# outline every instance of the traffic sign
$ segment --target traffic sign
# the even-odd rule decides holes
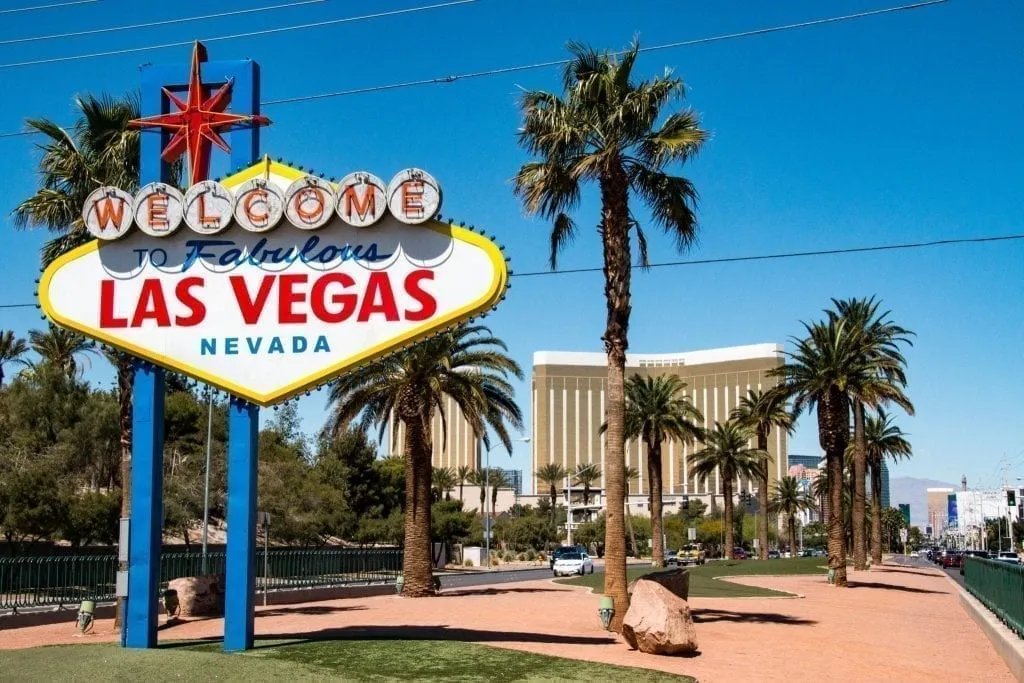
[[[687,531],[688,533],[688,540],[691,541],[695,541],[696,539],[696,528],[694,527],[689,527]]]
[[[899,530],[899,534],[901,542],[906,543],[908,539],[908,533],[907,529],[903,528]]]

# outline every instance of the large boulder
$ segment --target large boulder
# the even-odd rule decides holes
[[[215,617],[224,615],[224,601],[223,576],[211,575],[213,576],[185,577],[172,580],[168,583],[168,588],[176,591],[180,607],[179,617],[210,616]]]
[[[696,653],[698,648],[694,623],[688,603],[676,595],[663,584],[656,581],[638,581],[634,587],[629,607],[623,621],[622,634],[630,646],[645,653],[667,655],[688,655]]]
[[[688,600],[688,595],[690,579],[689,570],[678,568],[664,571],[650,573],[642,576],[628,584],[627,589],[628,594],[631,596],[637,583],[643,581],[653,581],[658,583],[683,600]]]

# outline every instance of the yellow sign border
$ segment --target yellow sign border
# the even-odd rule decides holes
[[[64,266],[104,247],[99,240],[94,240],[59,257],[48,266],[40,279],[39,299],[42,310],[53,322],[173,371],[181,373],[264,407],[279,403],[318,386],[340,374],[379,359],[401,347],[421,341],[492,308],[501,300],[508,283],[508,271],[504,255],[496,244],[482,235],[450,223],[432,220],[413,228],[428,229],[478,247],[486,253],[493,268],[491,285],[487,293],[472,303],[440,318],[436,318],[385,343],[374,346],[314,374],[303,378],[275,392],[261,394],[174,359],[136,346],[96,329],[78,323],[58,313],[49,299],[49,288],[54,275]],[[293,180],[308,175],[282,164],[266,159],[222,181],[223,186],[231,187],[264,173],[273,172]]]

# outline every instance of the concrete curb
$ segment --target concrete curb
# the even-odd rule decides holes
[[[956,588],[960,604],[985,635],[1018,681],[1024,681],[1024,641],[1002,623],[998,617],[943,571],[942,576]]]

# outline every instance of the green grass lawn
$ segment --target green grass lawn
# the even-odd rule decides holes
[[[781,592],[742,585],[726,581],[716,580],[716,577],[743,575],[789,575],[826,574],[827,558],[794,558],[762,561],[754,560],[720,560],[710,561],[702,566],[690,567],[690,597],[749,597],[782,596],[787,594]],[[563,583],[586,586],[599,593],[604,591],[604,574],[596,574],[559,580]],[[662,570],[649,567],[632,566],[628,568],[628,579],[632,580],[650,572]]]
[[[520,681],[568,680],[691,681],[695,679],[635,668],[613,666],[527,653],[457,641],[376,639],[372,640],[258,641],[256,650],[238,654],[222,654],[220,644],[168,644],[156,650],[126,650],[110,644],[42,647],[22,650],[0,651],[0,669],[28,681],[117,681],[208,680],[253,682],[277,679],[288,681],[329,680],[368,681],[407,680],[485,681],[498,679]]]

